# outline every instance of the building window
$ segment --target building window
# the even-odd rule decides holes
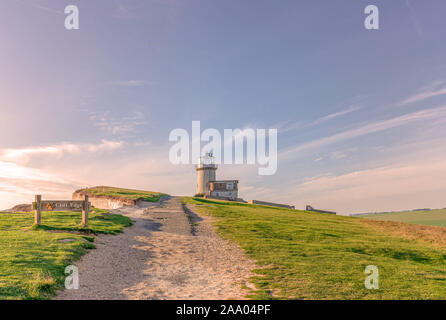
[[[232,190],[233,188],[233,183],[227,183],[226,186],[227,191],[228,190]]]

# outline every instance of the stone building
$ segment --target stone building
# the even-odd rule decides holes
[[[238,180],[216,180],[216,174],[217,166],[215,163],[215,159],[211,153],[208,153],[204,156],[200,157],[199,162],[196,168],[197,174],[197,194],[205,197],[222,199],[227,200],[238,200]]]
[[[320,213],[335,214],[336,214],[336,212],[323,210],[314,209],[311,205],[307,205],[306,207],[306,211],[316,212]]]
[[[251,200],[247,202],[250,204],[255,204],[269,206],[285,208],[290,209],[295,209],[295,206],[291,205],[281,204],[268,202],[264,201],[255,200]]]

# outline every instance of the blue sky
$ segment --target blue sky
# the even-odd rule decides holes
[[[446,25],[444,18],[446,4],[443,0],[419,1],[400,0],[390,1],[180,1],[166,0],[100,1],[3,0],[0,4],[0,183],[0,208],[31,200],[34,193],[43,193],[44,197],[67,198],[75,188],[99,184],[142,188],[183,195],[194,194],[195,174],[193,166],[174,166],[168,162],[169,132],[176,128],[190,129],[192,120],[200,120],[202,128],[278,128],[279,164],[275,176],[258,176],[256,166],[221,166],[217,177],[240,180],[240,194],[243,198],[285,202],[301,208],[306,204],[343,213],[407,209],[422,207],[445,207],[446,170],[444,144],[446,136]],[[70,4],[78,5],[80,12],[80,30],[67,31],[64,27],[64,7]],[[365,30],[363,9],[371,3],[380,8],[380,30]]]

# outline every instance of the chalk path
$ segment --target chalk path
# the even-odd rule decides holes
[[[218,237],[215,233],[208,217],[201,217],[191,212],[192,226],[178,198],[173,197],[157,205],[145,203],[139,207],[127,207],[110,211],[128,216],[134,221],[134,226],[125,229],[124,233],[115,236],[103,235],[96,237],[96,249],[91,251],[78,262],[80,286],[79,290],[66,290],[59,293],[56,299],[82,300],[103,299],[243,299],[247,292],[242,289],[242,285],[251,286],[247,280],[255,266],[252,261],[248,260],[237,246]]]

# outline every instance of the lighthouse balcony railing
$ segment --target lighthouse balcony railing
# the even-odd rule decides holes
[[[200,164],[196,165],[196,168],[200,169],[205,168],[217,168],[217,165],[215,164]]]

